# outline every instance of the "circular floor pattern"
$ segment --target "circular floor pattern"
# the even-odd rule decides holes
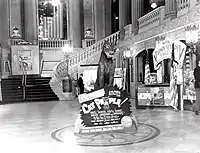
[[[139,123],[137,132],[124,132],[126,131],[118,132],[100,133],[90,134],[84,135],[86,134],[78,135],[74,135],[73,133],[74,129],[74,125],[72,125],[59,129],[52,133],[52,138],[57,141],[65,143],[75,144],[83,146],[109,146],[126,145],[135,143],[139,143],[150,140],[156,137],[160,134],[160,130],[156,127],[148,124]]]

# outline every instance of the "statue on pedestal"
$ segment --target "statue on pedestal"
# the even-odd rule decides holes
[[[108,86],[112,86],[114,81],[115,66],[114,59],[115,58],[113,58],[116,51],[116,48],[114,44],[107,41],[105,41],[100,58],[99,64],[97,72],[97,79],[95,85],[95,89],[99,89],[103,88],[107,83]]]

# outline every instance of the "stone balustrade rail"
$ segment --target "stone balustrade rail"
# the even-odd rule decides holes
[[[39,45],[40,49],[61,49],[67,44],[71,44],[71,41],[69,40],[39,40]]]
[[[139,33],[146,31],[146,30],[157,26],[160,25],[163,20],[164,20],[165,12],[164,13],[165,6],[160,6],[162,7],[159,7],[145,15],[138,19],[139,25]]]
[[[69,56],[69,66],[72,66],[77,64],[93,55],[97,52],[101,52],[103,44],[104,44],[104,42],[108,40],[109,42],[113,43],[117,43],[119,38],[119,32],[117,32],[109,36],[94,44],[86,48],[80,52],[77,52],[77,54],[72,54],[74,55]]]
[[[95,44],[95,40],[93,39],[83,39],[82,42],[82,47],[85,48],[90,46],[94,44]]]
[[[78,72],[80,65],[87,64],[98,64],[100,56],[102,49],[102,47],[105,41],[109,41],[109,42],[117,44],[119,39],[119,31],[109,36],[94,44],[86,48],[85,48],[81,51],[74,54],[69,55],[69,72],[72,77],[76,77],[76,75]]]
[[[177,0],[177,10],[179,11],[184,9],[190,6],[190,1],[188,0]]]

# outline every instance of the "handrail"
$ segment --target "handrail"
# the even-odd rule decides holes
[[[42,73],[43,68],[44,66],[44,60],[42,58],[41,62],[40,71],[40,76]]]
[[[22,73],[23,71],[22,78],[22,83],[23,97],[24,101],[26,98],[26,88],[27,76],[27,72],[26,67],[27,67],[25,62],[22,61]]]
[[[86,48],[82,51],[75,54],[70,55],[69,58],[69,66],[71,67],[77,64],[86,59],[88,59],[88,57],[90,57],[99,51],[101,51],[103,43],[106,41],[107,41],[117,44],[117,43],[119,39],[119,31],[101,40],[90,46]]]

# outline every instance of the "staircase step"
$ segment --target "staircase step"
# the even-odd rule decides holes
[[[47,97],[41,97],[43,98],[39,97],[34,97],[36,98],[28,98],[25,100],[29,102],[30,101],[46,101],[59,100],[57,97],[49,97],[51,98]]]
[[[42,77],[38,75],[27,75],[25,93],[26,91],[26,98],[24,101],[23,96],[22,77],[23,76],[12,76],[6,79],[2,79],[1,83],[2,91],[2,95],[3,103],[13,103],[18,102],[37,101],[45,101],[58,100],[58,98],[52,90],[49,84],[51,77]]]

